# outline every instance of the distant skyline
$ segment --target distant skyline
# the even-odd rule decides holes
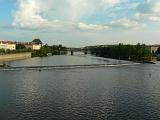
[[[40,38],[44,43],[53,44],[62,44],[66,46],[73,47],[77,47],[93,45],[112,44],[116,44],[120,43],[129,44],[143,43],[148,44],[160,44],[160,0],[0,0],[0,40],[28,41],[30,41],[36,38]]]

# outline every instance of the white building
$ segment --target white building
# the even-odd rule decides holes
[[[146,47],[148,48],[146,49],[150,50],[151,53],[155,53],[158,49],[160,46],[160,45],[151,45]]]
[[[36,50],[40,50],[42,46],[41,44],[33,44],[33,48],[31,49]]]
[[[23,45],[28,49],[29,48],[33,50],[40,50],[42,46],[42,44],[37,44],[33,42],[16,42],[17,45]]]
[[[16,50],[16,44],[13,42],[9,41],[5,41],[1,40],[3,41],[0,40],[0,49],[3,49],[8,50],[6,49],[12,50]]]

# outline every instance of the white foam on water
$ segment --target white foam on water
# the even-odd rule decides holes
[[[71,69],[86,68],[92,68],[107,67],[118,67],[125,66],[138,65],[142,63],[128,63],[130,64],[126,63],[128,64],[98,64],[84,65],[68,65],[64,66],[66,65],[62,66],[35,66],[29,67],[31,66],[18,67],[4,68],[0,69],[0,71],[12,71],[27,70],[44,70],[59,69]]]

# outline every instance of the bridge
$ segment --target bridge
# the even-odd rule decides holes
[[[82,47],[83,48],[67,48],[68,52],[70,52],[71,55],[74,55],[75,52],[83,52],[85,55],[88,54],[89,51],[86,49]]]

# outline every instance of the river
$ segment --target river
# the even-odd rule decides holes
[[[160,119],[160,64],[158,63],[154,65],[149,64],[145,64],[111,67],[84,68],[66,69],[51,69],[39,71],[37,70],[16,70],[0,71],[0,120],[156,120]],[[123,61],[103,58],[77,54],[73,56],[67,55],[46,57],[44,58],[34,58],[23,60],[15,61],[7,63],[11,66],[29,66],[52,65],[75,65],[98,64],[115,64],[128,63],[132,64],[132,62]]]

